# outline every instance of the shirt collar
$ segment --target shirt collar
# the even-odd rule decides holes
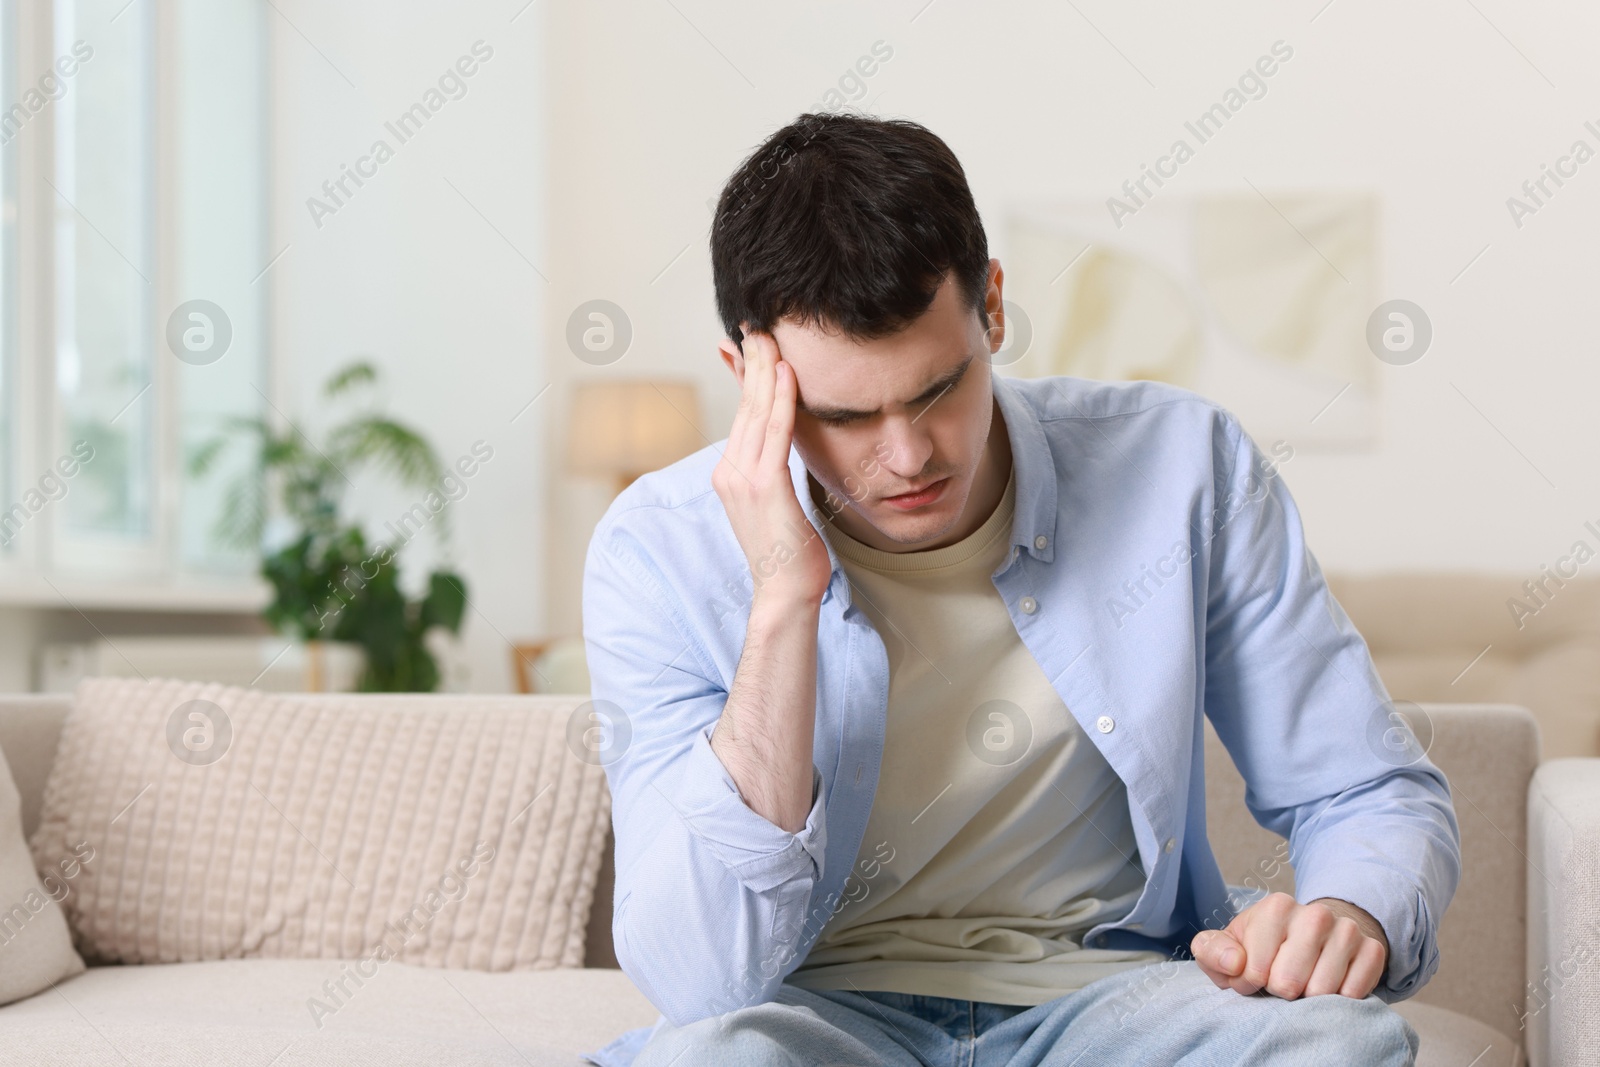
[[[1015,509],[1010,544],[1043,562],[1051,562],[1054,556],[1057,512],[1057,474],[1054,458],[1037,413],[1014,381],[996,374],[991,366],[991,385],[1007,430],[1015,476]],[[811,496],[807,469],[798,451],[791,442],[788,464],[796,496],[820,536],[827,523]],[[838,591],[847,609],[851,603],[850,585],[836,550],[827,536],[822,536],[833,574],[821,602],[826,604]]]

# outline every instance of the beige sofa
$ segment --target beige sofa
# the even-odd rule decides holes
[[[1365,639],[1381,678],[1394,700],[1515,704],[1531,709],[1539,725],[1543,758],[1600,757],[1600,578],[1559,579],[1558,575],[1449,572],[1404,572],[1363,575],[1328,573],[1325,577],[1330,590]],[[1530,594],[1524,585],[1542,581]]]
[[[597,1048],[625,1029],[652,1024],[657,1013],[619,969],[609,948],[609,862],[597,894],[584,969],[489,973],[391,964],[334,1022],[318,1030],[305,1010],[305,992],[339,970],[338,961],[258,958],[141,966],[95,966],[51,990],[0,1009],[0,1064],[236,1063],[288,1067],[306,1064],[493,1064],[579,1067],[578,1052]],[[1600,1062],[1600,869],[1600,760],[1555,760],[1539,765],[1537,727],[1527,711],[1509,706],[1424,704],[1432,757],[1451,779],[1460,819],[1466,876],[1441,928],[1441,972],[1419,996],[1398,1006],[1421,1034],[1423,1067],[1510,1067],[1524,1062],[1524,1047],[1537,1067],[1569,1067]],[[1208,737],[1208,804],[1212,841],[1230,883],[1288,889],[1277,838],[1257,828],[1244,809],[1242,784],[1213,734]],[[0,697],[0,744],[22,794],[25,832],[33,832],[67,704],[65,697]],[[530,708],[577,707],[581,695],[526,696]]]

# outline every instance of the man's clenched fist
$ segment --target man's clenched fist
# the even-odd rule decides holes
[[[1223,930],[1203,930],[1192,939],[1190,948],[1201,969],[1219,987],[1249,995],[1262,989],[1284,999],[1335,993],[1360,1000],[1370,994],[1384,975],[1388,962],[1388,943],[1382,927],[1370,914],[1350,903],[1334,898],[1323,898],[1301,905],[1289,894],[1274,892],[1241,911]]]

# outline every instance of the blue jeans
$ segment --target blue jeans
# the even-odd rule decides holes
[[[634,1067],[723,1067],[1123,1067],[1127,1065],[1233,1065],[1402,1067],[1414,1064],[1419,1037],[1406,1020],[1374,996],[1359,1000],[1332,994],[1287,1001],[1263,992],[1249,997],[1215,986],[1193,961],[1164,961],[1106,977],[1075,992],[1033,1007],[876,991],[811,991],[783,983],[775,1000],[676,1027],[664,1022],[634,1061]]]

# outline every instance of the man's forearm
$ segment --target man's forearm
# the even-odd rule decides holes
[[[813,746],[819,602],[763,602],[758,598],[752,609],[741,657],[727,701],[710,739],[712,748],[736,784],[743,800],[751,809],[787,832],[797,832],[804,826],[813,801]]]

